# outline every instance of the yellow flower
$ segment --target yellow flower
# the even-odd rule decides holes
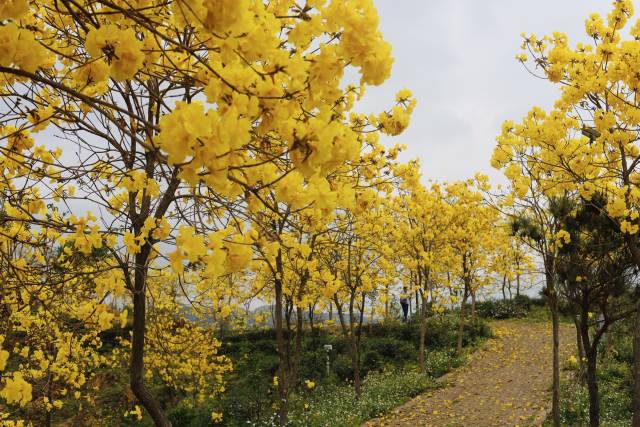
[[[211,414],[211,419],[214,423],[218,423],[222,422],[223,416],[223,414],[219,412],[215,411],[214,410]]]
[[[119,314],[119,320],[120,326],[121,328],[125,328],[127,324],[128,316],[128,310],[126,309]]]
[[[570,233],[565,230],[561,230],[557,232],[555,236],[558,247],[562,247],[565,244],[567,244],[571,242],[571,237]]]
[[[316,384],[315,383],[314,381],[307,379],[306,381],[305,379],[305,384],[308,389],[314,389]]]
[[[142,65],[144,58],[142,50],[144,43],[137,39],[134,29],[129,28],[123,30],[112,24],[108,24],[92,30],[87,35],[85,46],[87,52],[94,58],[104,57],[106,61],[110,64],[110,72],[113,78],[117,80],[127,80],[133,78]]]
[[[18,19],[29,12],[29,2],[26,0],[4,0],[0,6],[0,20],[11,19]]]
[[[125,416],[135,416],[135,417],[138,421],[142,420],[143,416],[142,415],[142,411],[140,407],[141,406],[135,405],[134,409],[130,411],[125,412]]]
[[[5,387],[0,392],[0,397],[4,398],[8,404],[17,403],[22,407],[24,406],[32,400],[32,388],[31,384],[25,381],[21,372],[14,372],[12,378],[6,378]]]
[[[0,371],[2,371],[5,369],[7,360],[8,360],[9,356],[9,352],[0,348]]]

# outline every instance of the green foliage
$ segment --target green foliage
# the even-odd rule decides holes
[[[536,310],[545,305],[546,301],[541,298],[534,298],[524,295],[519,295],[511,299],[495,299],[487,300],[476,303],[476,309],[479,316],[486,319],[498,319],[521,318],[528,317],[532,310]]]
[[[511,224],[511,231],[512,235],[530,239],[536,242],[540,242],[542,240],[543,236],[541,231],[537,224],[530,218],[524,217],[517,217],[512,220]]]
[[[305,333],[302,340],[302,351],[300,357],[299,388],[291,397],[292,419],[297,422],[317,412],[327,411],[325,424],[293,424],[297,425],[348,425],[341,422],[335,424],[335,420],[353,420],[356,426],[362,421],[399,404],[425,389],[428,383],[426,377],[417,374],[419,323],[415,318],[409,323],[391,322],[363,326],[361,353],[361,373],[363,377],[363,397],[358,410],[354,408],[355,394],[349,382],[353,374],[347,342],[338,329],[317,329],[314,334]],[[223,424],[227,426],[268,425],[273,419],[277,394],[272,382],[277,370],[278,362],[275,347],[275,338],[272,330],[258,330],[222,338],[223,352],[233,360],[234,370],[229,376],[226,390],[208,411],[217,410],[224,414]],[[428,318],[426,332],[426,368],[430,377],[437,377],[460,365],[462,361],[454,352],[458,322],[456,314]],[[490,329],[484,321],[466,324],[463,340],[464,345],[472,345],[490,335]],[[196,414],[190,414],[188,405],[174,413],[175,425],[192,425],[193,419],[203,419]],[[326,376],[326,354],[323,347],[329,343],[334,347],[330,354],[331,374]],[[318,386],[312,391],[307,390],[303,383],[305,379],[312,379]],[[310,405],[308,409],[303,408],[305,403]]]
[[[366,420],[385,414],[395,407],[428,389],[432,384],[429,377],[415,372],[398,370],[393,370],[379,372],[372,372],[363,380],[363,391],[360,399],[356,399],[351,384],[321,386],[310,395],[308,399],[298,397],[291,415],[291,426],[323,427],[344,426],[359,426]]]
[[[427,352],[425,360],[425,368],[428,375],[435,378],[439,377],[452,370],[462,365],[464,361],[464,357],[456,355],[454,349],[444,349],[442,350],[435,350],[431,352]]]
[[[211,409],[209,409],[208,405],[200,405],[194,408],[188,405],[186,405],[184,401],[170,410],[167,415],[173,426],[190,427],[206,427],[214,425],[211,418]]]
[[[632,319],[627,319],[615,325],[602,342],[599,351],[602,356],[598,362],[598,380],[600,396],[601,414],[601,425],[609,427],[619,427],[631,425],[632,370]],[[573,378],[563,384],[561,392],[561,416],[563,425],[578,426],[588,426],[589,412],[588,392],[585,385],[580,382],[578,378]]]
[[[610,427],[624,427],[629,426],[632,414],[631,409],[630,393],[628,390],[616,388],[613,384],[602,380],[600,384],[601,402],[601,424]],[[586,387],[578,382],[573,380],[563,384],[561,391],[561,421],[562,425],[573,426],[587,426],[589,423],[589,408],[588,393]]]
[[[477,303],[476,306],[477,312],[480,317],[490,319],[498,319],[521,318],[525,317],[529,311],[529,304],[521,304],[522,299],[507,300],[488,300]]]

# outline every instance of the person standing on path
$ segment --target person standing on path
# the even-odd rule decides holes
[[[407,297],[403,294],[400,299],[400,303],[402,308],[403,316],[403,321],[406,323],[408,320],[408,313],[409,305]]]

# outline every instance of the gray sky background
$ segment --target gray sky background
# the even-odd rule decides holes
[[[567,33],[571,44],[585,40],[584,22],[591,12],[599,12],[606,18],[612,1],[605,0],[374,0],[380,16],[381,32],[392,45],[395,61],[392,76],[383,86],[369,89],[358,109],[368,112],[379,112],[390,106],[397,91],[404,87],[411,89],[418,101],[409,129],[399,136],[388,140],[406,144],[407,150],[401,159],[421,158],[423,179],[451,180],[468,178],[476,172],[488,174],[494,182],[503,181],[500,172],[493,170],[489,162],[502,122],[507,119],[519,120],[534,105],[549,108],[557,96],[557,89],[551,83],[532,77],[514,57],[520,52],[521,33],[534,33],[540,36],[559,31]]]

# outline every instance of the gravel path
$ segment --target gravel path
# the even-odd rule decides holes
[[[399,407],[386,417],[367,422],[364,426],[431,426],[435,427],[462,426],[484,427],[495,426],[540,426],[550,409],[551,357],[551,324],[520,321],[496,321],[491,324],[494,337],[472,355],[463,367],[442,377],[439,381],[443,382],[444,387],[421,395]],[[575,329],[568,325],[561,325],[560,344],[561,350],[560,365],[575,351]]]

